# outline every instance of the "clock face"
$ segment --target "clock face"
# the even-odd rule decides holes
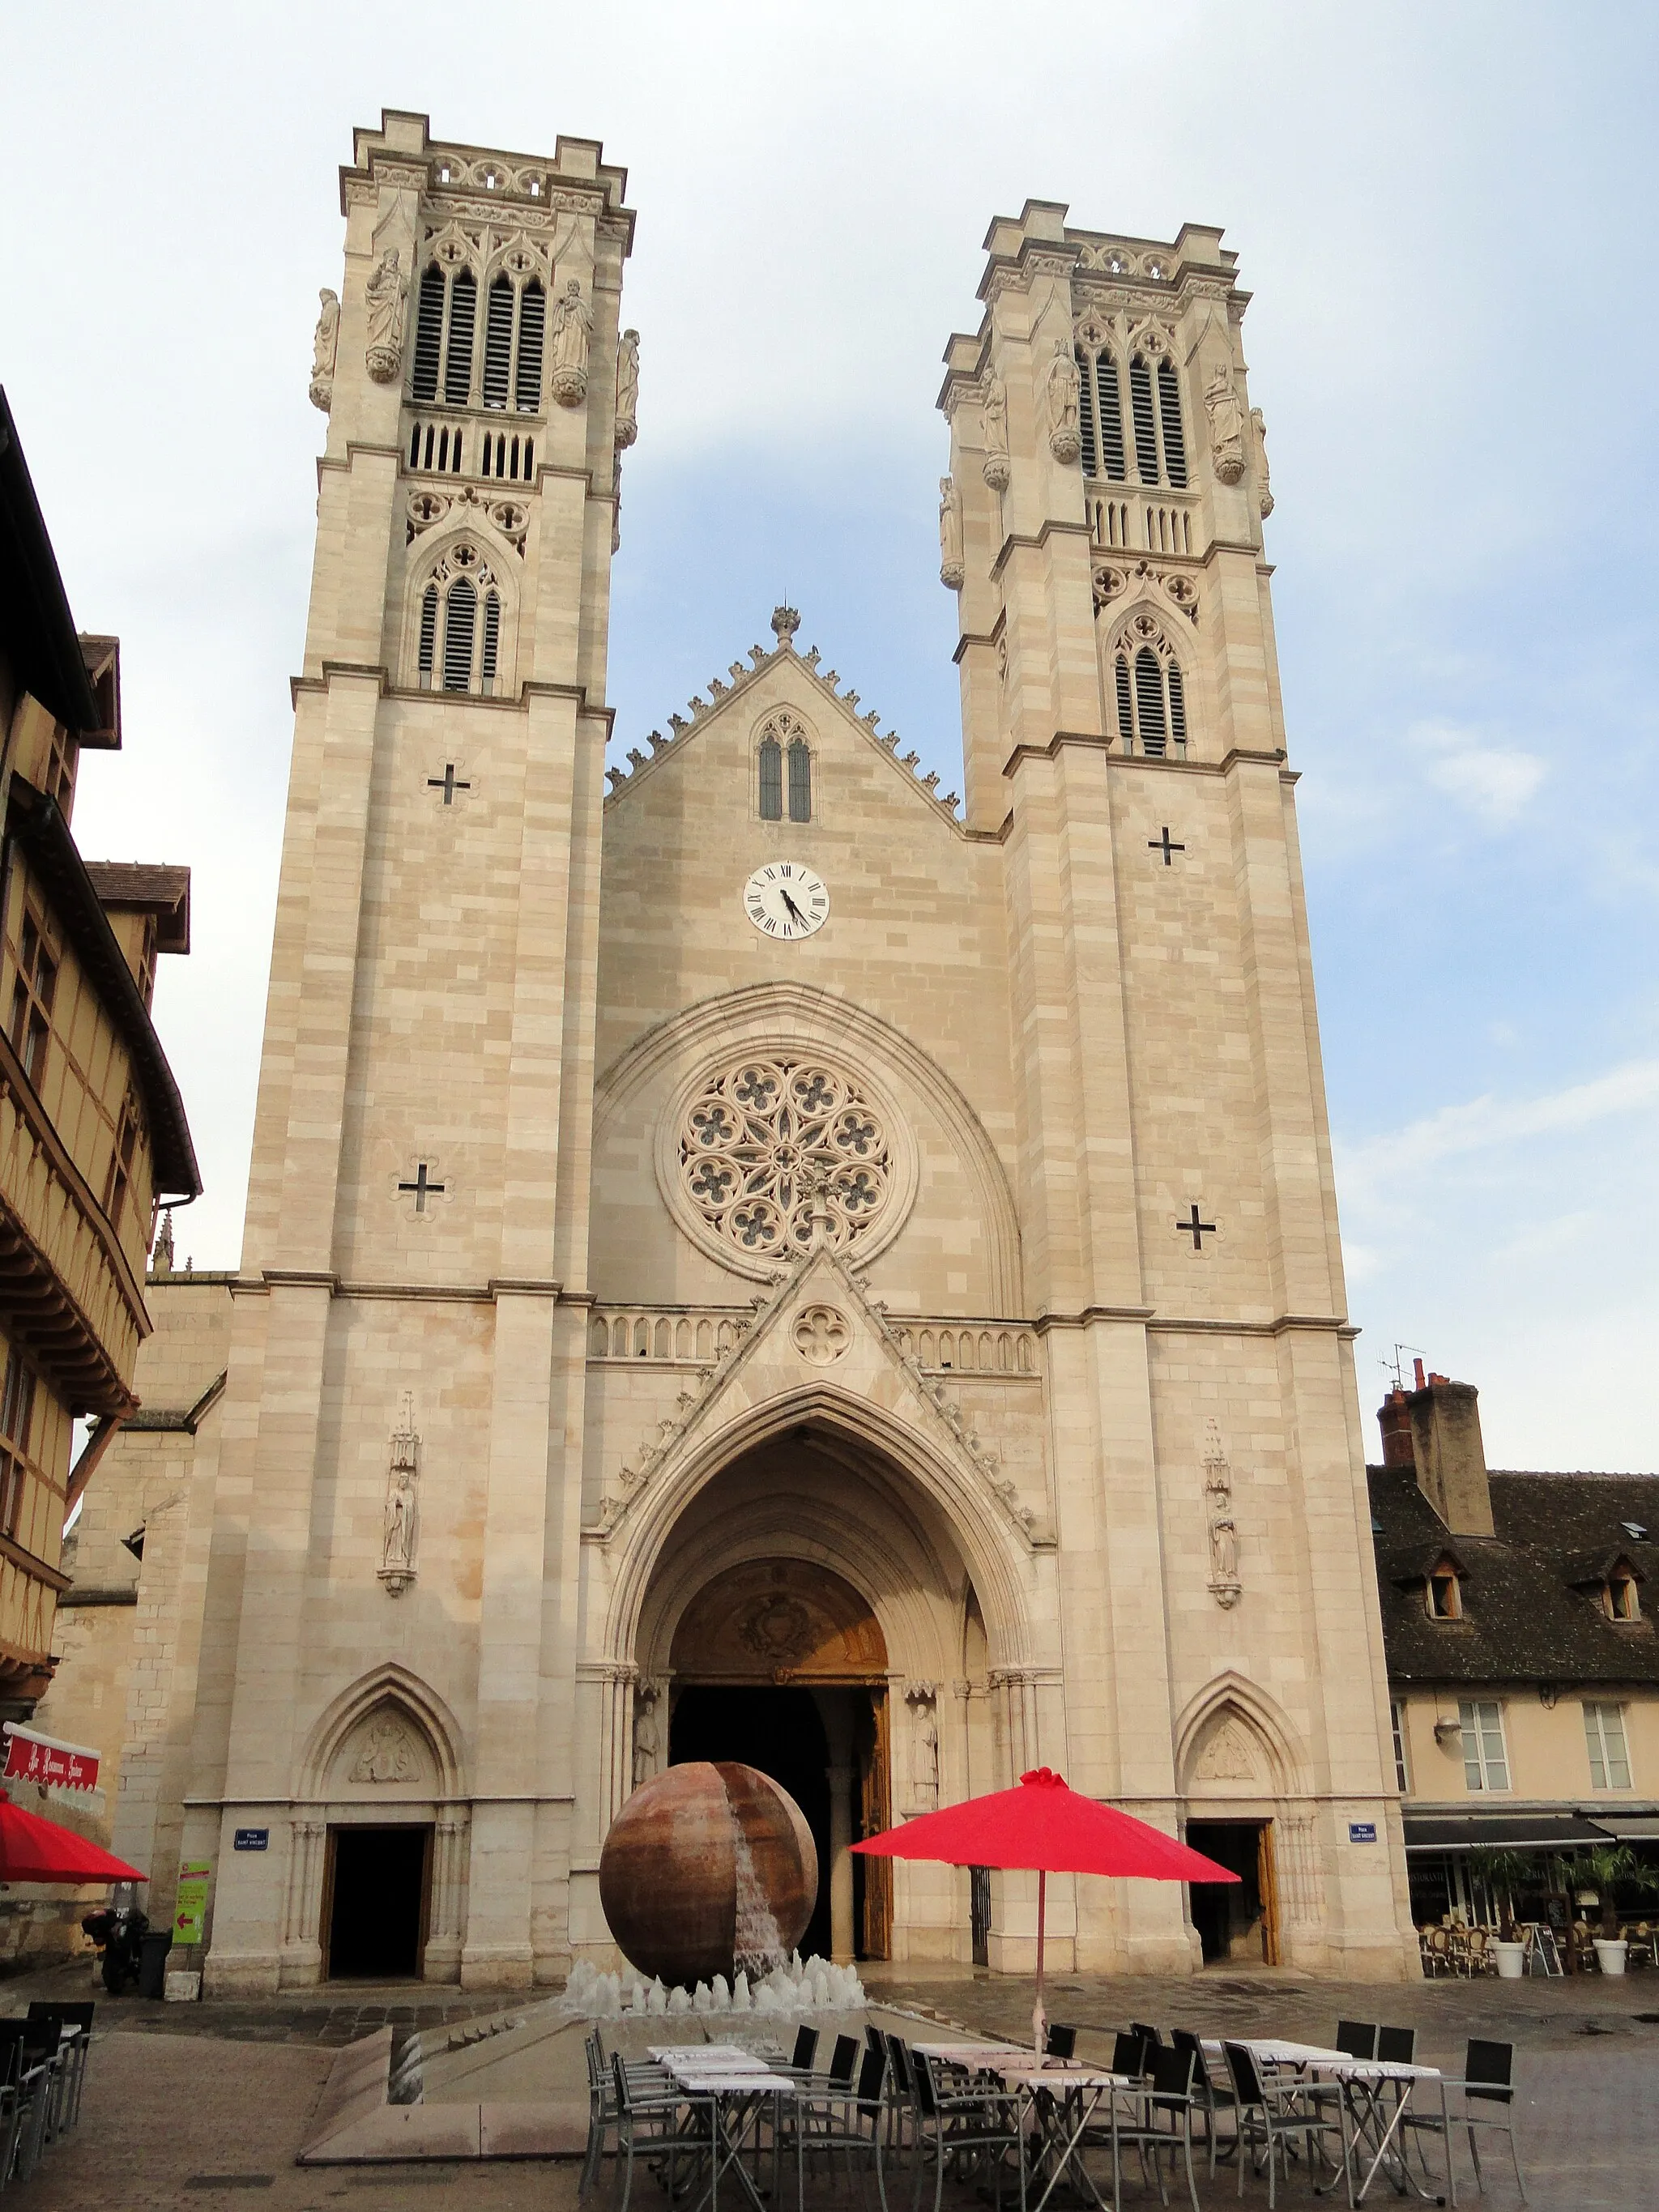
[[[755,930],[769,938],[787,940],[808,937],[822,927],[830,914],[830,894],[821,878],[798,862],[775,861],[758,867],[748,879],[743,895],[744,910]]]

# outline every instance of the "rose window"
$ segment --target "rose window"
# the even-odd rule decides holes
[[[848,1077],[822,1062],[756,1060],[740,1062],[712,1078],[684,1112],[679,1142],[680,1176],[690,1202],[712,1229],[746,1258],[787,1257],[811,1246],[815,1214],[823,1214],[830,1243],[843,1249],[880,1216],[889,1199],[892,1164],[884,1119]]]

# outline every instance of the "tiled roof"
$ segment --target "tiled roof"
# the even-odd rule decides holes
[[[191,870],[184,865],[88,860],[85,868],[100,900],[106,908],[137,908],[155,910],[158,919],[158,945],[162,951],[189,951]]]
[[[1398,1681],[1659,1683],[1659,1634],[1645,1610],[1659,1584],[1659,1475],[1493,1472],[1490,1478],[1495,1535],[1449,1534],[1417,1486],[1411,1468],[1368,1468],[1388,1668]],[[1622,1556],[1642,1578],[1644,1618],[1636,1624],[1615,1624],[1602,1612],[1596,1587],[1583,1588],[1587,1562],[1610,1563]],[[1421,1581],[1431,1565],[1449,1551],[1462,1570],[1462,1620],[1439,1622],[1428,1617]],[[1632,1537],[1626,1522],[1649,1532]]]

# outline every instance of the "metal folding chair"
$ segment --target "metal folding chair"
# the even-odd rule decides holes
[[[1222,2046],[1234,2090],[1239,2143],[1237,2194],[1243,2196],[1246,2166],[1257,2169],[1259,2152],[1266,2160],[1270,2212],[1276,2204],[1276,2171],[1282,2161],[1288,2179],[1290,2154],[1298,2139],[1310,2163],[1316,2154],[1339,2170],[1341,2156],[1330,2157],[1325,2138],[1342,2135],[1340,2118],[1329,2116],[1318,2100],[1309,2098],[1305,2085],[1278,2082],[1263,2077],[1249,2049],[1229,2041]]]

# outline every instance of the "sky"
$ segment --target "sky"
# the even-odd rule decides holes
[[[986,225],[1031,198],[1068,201],[1077,224],[1170,240],[1183,220],[1223,224],[1255,300],[1244,331],[1253,401],[1266,412],[1277,507],[1266,530],[1304,850],[1362,1406],[1378,1403],[1396,1347],[1480,1388],[1489,1460],[1498,1467],[1653,1468],[1659,1309],[1659,1027],[1654,586],[1659,371],[1654,287],[1640,274],[1651,219],[1659,12],[1634,5],[1121,5],[1043,10],[957,3],[495,5],[75,6],[11,15],[0,108],[7,161],[0,365],[78,623],[122,636],[125,750],[84,763],[75,830],[88,857],[183,860],[194,869],[192,954],[162,963],[155,1016],[184,1091],[209,1191],[176,1224],[179,1260],[237,1261],[323,421],[306,402],[318,289],[341,282],[337,167],[384,106],[428,112],[436,137],[544,154],[560,134],[601,138],[640,216],[624,306],[642,334],[640,441],[628,459],[610,666],[620,753],[758,640],[786,594],[831,663],[951,787],[960,783],[953,599],[937,584],[936,499],[947,441],[934,404],[947,335],[975,328]]]

